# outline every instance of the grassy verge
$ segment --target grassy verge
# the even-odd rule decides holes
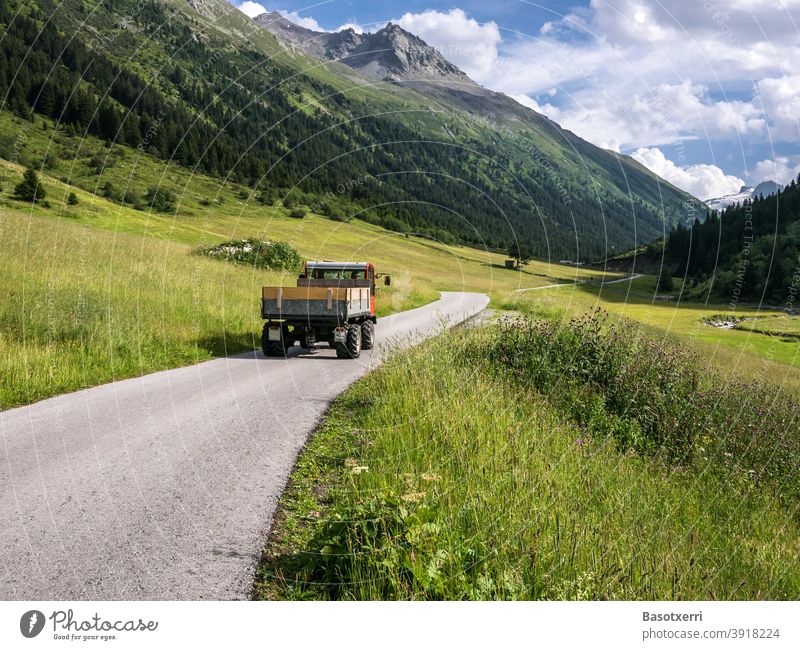
[[[266,549],[254,590],[257,598],[302,599],[528,599],[747,599],[797,598],[800,593],[800,568],[796,554],[798,534],[796,405],[780,394],[764,405],[765,392],[756,386],[714,385],[699,364],[639,331],[634,339],[590,322],[576,327],[512,325],[454,332],[398,355],[340,397],[300,458]],[[684,410],[687,399],[698,408]]]
[[[760,378],[796,394],[800,393],[800,376],[796,371],[800,365],[800,341],[789,337],[771,336],[742,329],[722,329],[708,324],[708,318],[721,314],[729,318],[768,318],[765,322],[793,319],[777,317],[781,314],[768,308],[741,306],[730,312],[727,305],[692,303],[677,299],[681,286],[677,279],[670,300],[656,291],[656,279],[652,276],[644,276],[632,281],[599,286],[597,282],[523,293],[513,293],[499,301],[497,305],[536,317],[573,316],[601,306],[613,319],[633,319],[648,329],[654,336],[691,345],[695,354],[702,355],[723,379],[737,378],[741,379]],[[750,320],[741,324],[746,327]]]

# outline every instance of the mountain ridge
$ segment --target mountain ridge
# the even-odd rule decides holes
[[[733,205],[742,203],[747,200],[760,196],[764,197],[773,195],[782,190],[784,186],[772,180],[766,180],[761,182],[754,187],[745,185],[741,187],[738,192],[720,197],[709,199],[704,202],[712,209],[720,212]]]
[[[263,13],[253,18],[254,22],[274,35],[280,40],[302,50],[311,56],[341,62],[371,78],[379,80],[405,80],[425,78],[475,84],[464,72],[444,58],[438,51],[416,35],[391,22],[375,32],[358,33],[349,28],[335,32],[320,32],[297,25],[276,11]]]

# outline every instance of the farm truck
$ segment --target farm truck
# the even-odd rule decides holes
[[[289,348],[298,343],[305,348],[313,348],[318,341],[323,341],[336,350],[337,358],[358,358],[362,349],[369,350],[374,346],[376,318],[375,305],[377,280],[382,278],[385,285],[390,285],[390,275],[376,273],[374,264],[367,262],[307,261],[294,287],[262,287],[262,317],[265,321],[262,333],[262,349],[266,356],[285,356]]]

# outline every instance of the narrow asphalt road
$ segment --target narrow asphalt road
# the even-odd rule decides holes
[[[294,348],[287,359],[265,358],[260,352],[225,358],[96,387],[0,413],[0,600],[229,599],[248,598],[254,570],[280,495],[298,453],[331,400],[380,361],[380,355],[395,344],[417,340],[480,312],[489,303],[485,294],[443,293],[439,302],[378,320],[376,349],[357,360],[337,360],[333,351],[321,346],[311,353]]]

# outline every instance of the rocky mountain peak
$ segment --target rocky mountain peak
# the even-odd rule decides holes
[[[296,47],[315,57],[339,61],[369,77],[381,80],[405,81],[418,80],[447,80],[472,83],[464,73],[423,40],[394,23],[389,23],[375,33],[358,34],[351,28],[334,33],[313,31],[294,24],[276,12],[268,12],[255,17],[255,22],[272,33],[283,43]]]

